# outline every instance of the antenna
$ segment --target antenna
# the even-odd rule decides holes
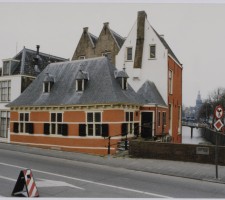
[[[18,42],[16,42],[16,53],[17,55],[18,43]]]

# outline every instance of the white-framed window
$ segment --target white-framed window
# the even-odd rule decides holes
[[[129,132],[126,134],[130,134],[129,133],[132,134],[134,133],[134,112],[125,112],[125,120],[127,124],[128,128],[127,126],[127,132]]]
[[[8,111],[0,111],[0,136],[4,138],[8,137],[7,136],[8,128],[9,128],[10,116],[10,112]]]
[[[172,128],[173,120],[173,104],[169,104],[169,121],[170,129],[170,133],[172,136],[172,132],[173,126]]]
[[[126,50],[126,60],[128,61],[132,61],[133,57],[132,52],[132,47],[127,47]]]
[[[181,133],[181,113],[182,115],[181,110],[181,106],[178,106],[178,133]]]
[[[161,113],[162,112],[158,111],[158,121],[157,119],[158,123],[158,126],[161,126]]]
[[[81,60],[85,59],[85,56],[79,56],[79,60]]]
[[[59,135],[61,134],[61,130],[63,119],[63,113],[59,112],[55,112],[53,113],[54,112],[50,113],[50,133],[52,134]]]
[[[27,132],[26,129],[26,125],[30,120],[30,113],[25,112],[21,112],[20,114],[19,112],[19,122],[20,120],[19,125],[19,132],[22,133],[26,133]]]
[[[43,85],[43,92],[45,93],[49,93],[50,92],[52,87],[54,83],[52,82],[44,82]]]
[[[127,78],[122,77],[122,88],[123,90],[127,90],[128,88]]]
[[[155,44],[151,44],[150,46],[149,44],[149,58],[151,59],[155,59],[156,57],[156,45]]]
[[[0,100],[4,102],[6,101],[10,101],[11,99],[11,80],[7,80],[3,81],[0,81]]]
[[[173,71],[171,70],[169,70],[168,77],[168,84],[169,94],[173,94]]]
[[[97,112],[87,112],[86,115],[86,129],[87,129],[86,131],[88,136],[101,136],[102,134],[102,126],[101,128],[102,121],[102,114],[103,113],[95,111]]]
[[[11,75],[11,71],[13,71],[17,65],[18,65],[20,61],[19,60],[9,59],[5,59],[7,60],[3,60],[2,75],[2,76],[6,76]]]
[[[81,92],[84,91],[84,79],[77,79],[76,82],[76,90],[77,92]]]

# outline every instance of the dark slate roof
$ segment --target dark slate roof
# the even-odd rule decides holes
[[[154,83],[150,81],[146,81],[141,87],[138,91],[137,94],[141,96],[140,97],[145,101],[145,104],[157,104],[162,106],[166,106],[166,104],[158,90]]]
[[[117,43],[120,48],[121,48],[125,40],[125,38],[124,38],[112,30],[110,29],[111,32]]]
[[[57,63],[53,63],[47,66],[46,68],[30,85],[19,97],[8,105],[9,107],[18,106],[52,106],[75,105],[82,105],[105,104],[126,104],[141,105],[144,103],[133,89],[128,85],[128,90],[122,90],[119,82],[114,76],[114,72],[116,69],[105,56],[104,57],[96,58]],[[89,76],[84,92],[76,92],[76,76],[80,69],[81,70],[88,72]],[[50,74],[55,77],[55,82],[52,88],[50,93],[43,93],[43,82],[46,72]]]
[[[17,55],[12,58],[19,61],[19,62],[15,64],[11,70],[11,75],[23,74],[24,75],[36,76],[50,63],[66,61],[69,59],[62,58],[48,54],[46,54],[41,52],[40,51],[38,56],[36,53],[36,51],[30,49],[24,48],[17,54]],[[34,58],[37,58],[38,62],[38,64],[35,68],[36,63],[34,62]]]
[[[170,47],[163,37],[158,34],[156,30],[152,27],[154,31],[164,46],[168,51],[168,52],[176,61],[177,62],[181,65],[181,64],[178,59],[175,55]]]
[[[44,78],[43,82],[53,82],[54,84],[54,76],[50,75],[52,74],[46,73]]]
[[[76,80],[89,80],[89,76],[88,72],[81,70],[79,70],[76,77]]]

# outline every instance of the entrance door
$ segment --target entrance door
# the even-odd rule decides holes
[[[141,115],[141,136],[144,138],[150,138],[152,137],[152,133],[153,119],[153,112],[142,112]]]

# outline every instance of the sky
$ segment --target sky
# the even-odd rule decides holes
[[[146,1],[131,3],[117,3],[107,2],[103,3],[95,2],[81,3],[74,1],[64,3],[60,2],[35,2],[31,3],[23,2],[12,2],[8,3],[0,1],[0,60],[14,57],[24,47],[31,49],[36,50],[36,45],[40,45],[40,51],[46,53],[57,56],[71,59],[83,31],[83,27],[89,27],[89,32],[99,37],[104,22],[108,22],[111,29],[124,37],[128,35],[137,18],[137,12],[144,10],[150,23],[159,34],[163,34],[165,39],[179,60],[183,65],[183,105],[188,106],[194,106],[197,96],[199,90],[203,100],[208,97],[209,93],[219,87],[225,87],[225,21],[225,2],[209,3],[153,3],[153,1]]]

